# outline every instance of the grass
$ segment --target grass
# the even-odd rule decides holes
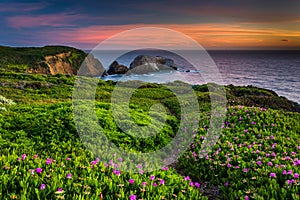
[[[128,173],[121,170],[127,159],[121,155],[107,154],[105,149],[98,148],[98,155],[93,155],[83,144],[82,138],[78,135],[74,121],[72,103],[72,95],[75,78],[62,75],[50,76],[12,72],[0,72],[0,81],[1,107],[6,108],[0,111],[0,199],[195,199],[219,198],[224,199],[299,199],[299,156],[300,152],[299,129],[300,114],[296,112],[300,106],[277,95],[273,92],[262,88],[226,86],[227,104],[228,109],[218,142],[207,156],[199,157],[200,150],[209,128],[210,112],[210,97],[207,85],[193,86],[201,109],[201,115],[197,117],[197,126],[191,131],[194,141],[176,163],[169,166],[161,166],[159,170],[147,173],[144,166],[134,166],[138,173]],[[130,128],[134,122],[142,127],[140,134],[150,135],[145,128],[152,124],[156,134],[146,138],[137,138],[121,130],[116,123],[110,102],[115,86],[113,82],[100,80],[96,89],[95,113],[99,124],[108,138],[119,148],[132,152],[152,152],[163,147],[173,140],[178,130],[182,114],[178,99],[169,88],[178,87],[178,82],[168,87],[152,83],[135,90],[129,104],[129,111],[133,121],[124,121]],[[149,113],[151,107],[158,103],[166,106],[168,111],[163,126],[157,121],[151,121]],[[161,113],[153,111],[152,115],[160,119],[164,117]],[[193,127],[196,121],[188,121],[185,127]],[[133,82],[123,92],[139,83]],[[213,196],[212,188],[216,188]],[[122,113],[122,108],[116,112]],[[107,162],[101,162],[106,157]]]

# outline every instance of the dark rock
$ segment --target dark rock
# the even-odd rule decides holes
[[[109,67],[108,72],[107,70],[107,74],[111,75],[114,74],[126,74],[129,70],[126,66],[122,65],[121,65],[116,61],[114,61]]]
[[[154,72],[164,70],[177,70],[177,67],[172,59],[166,58],[159,56],[152,56],[140,55],[136,57],[130,65],[130,73],[142,74],[146,74],[150,72]]]

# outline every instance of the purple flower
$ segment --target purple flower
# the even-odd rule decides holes
[[[40,186],[40,190],[44,190],[46,186],[45,184],[41,184]]]
[[[22,155],[22,160],[25,160],[27,155],[25,154]]]
[[[142,186],[145,187],[147,184],[147,182],[142,182]]]
[[[190,186],[194,186],[194,184],[191,180],[190,185]]]
[[[66,177],[66,178],[71,179],[72,178],[72,174],[68,173]]]
[[[257,165],[261,165],[263,163],[261,161],[257,161],[256,163]]]
[[[164,171],[168,170],[168,167],[163,167],[162,170],[166,170]]]
[[[292,170],[288,170],[288,174],[287,172],[288,175],[292,175],[293,171],[292,173]]]
[[[200,188],[200,184],[197,182],[195,182],[195,186],[198,188]]]
[[[34,174],[34,170],[32,169],[31,168],[30,172],[33,176]]]
[[[58,188],[57,192],[54,192],[58,194],[65,192],[64,191],[62,188]]]
[[[294,173],[294,178],[298,179],[299,178],[299,174],[298,173]]]
[[[131,200],[136,200],[136,195],[130,195],[129,198]]]
[[[244,196],[244,200],[249,200],[249,196],[245,195],[247,196]]]
[[[96,165],[98,163],[96,161],[92,161],[91,164],[92,165]]]
[[[68,161],[72,160],[70,158],[66,158],[67,162]]]
[[[246,129],[243,131],[246,133],[249,131]]]
[[[287,181],[288,186],[292,183],[290,182],[292,181],[288,180]]]
[[[297,149],[300,150],[300,146],[298,146]]]
[[[184,179],[186,181],[190,180],[190,177],[189,176],[185,176]]]
[[[223,185],[227,187],[229,184],[228,182],[227,182]]]
[[[161,181],[160,179],[160,184],[163,185],[164,185],[165,181],[162,179]]]
[[[270,177],[272,178],[276,177],[276,174],[274,173],[270,173]]]
[[[129,179],[129,183],[132,184],[135,182],[134,179]]]
[[[273,162],[271,162],[266,163],[270,166],[274,165],[271,163]]]
[[[143,170],[139,170],[139,173],[142,174],[143,174],[144,171]]]
[[[116,174],[118,176],[120,176],[120,171],[119,170],[115,170],[114,168],[113,173]]]
[[[35,154],[34,156],[35,160],[38,156],[38,154]]]
[[[36,172],[38,173],[42,173],[43,170],[40,168],[36,168]]]
[[[252,124],[253,125],[255,125],[257,123],[253,121]]]
[[[52,159],[48,158],[46,160],[46,164],[49,165],[52,163]]]
[[[140,169],[142,169],[142,165],[138,164],[137,168],[138,167]]]
[[[156,187],[158,185],[155,183],[153,183],[153,186]]]
[[[150,175],[150,179],[152,182],[155,178],[155,176],[153,174],[151,177]]]
[[[282,174],[285,175],[287,174],[286,170],[284,170]]]

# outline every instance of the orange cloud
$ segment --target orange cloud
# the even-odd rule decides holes
[[[143,24],[129,25],[114,25],[92,26],[84,28],[71,28],[60,31],[48,31],[43,33],[42,35],[45,39],[59,43],[66,44],[75,44],[75,46],[87,48],[91,48],[108,38],[118,33],[135,28],[144,27],[155,27],[168,28],[185,34],[198,42],[198,43],[207,48],[247,48],[260,47],[271,48],[275,47],[290,48],[300,48],[300,29],[292,32],[290,30],[265,28],[264,27],[254,28],[241,24],[215,24],[189,24],[185,25],[169,24],[156,24],[148,25]],[[168,41],[170,45],[181,47],[185,45],[180,41],[173,41],[167,36],[169,35],[161,36],[161,34],[158,40],[154,31],[151,35],[146,38],[142,35],[136,35],[125,41],[119,41],[119,44],[130,44],[134,45],[135,41],[134,38],[141,38],[146,43],[154,45],[160,43],[162,36],[164,41]],[[279,41],[283,38],[289,41],[284,43]]]

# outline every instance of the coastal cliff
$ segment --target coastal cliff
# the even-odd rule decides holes
[[[92,54],[88,54],[81,50],[75,48],[63,46],[56,46],[34,47],[24,47],[20,48],[0,46],[0,69],[3,71],[10,71],[26,73],[42,74],[51,75],[61,74],[68,75],[77,75],[78,71],[83,63],[85,67],[84,72],[85,75],[95,76],[102,75],[106,74],[105,70],[100,61],[95,58]]]

